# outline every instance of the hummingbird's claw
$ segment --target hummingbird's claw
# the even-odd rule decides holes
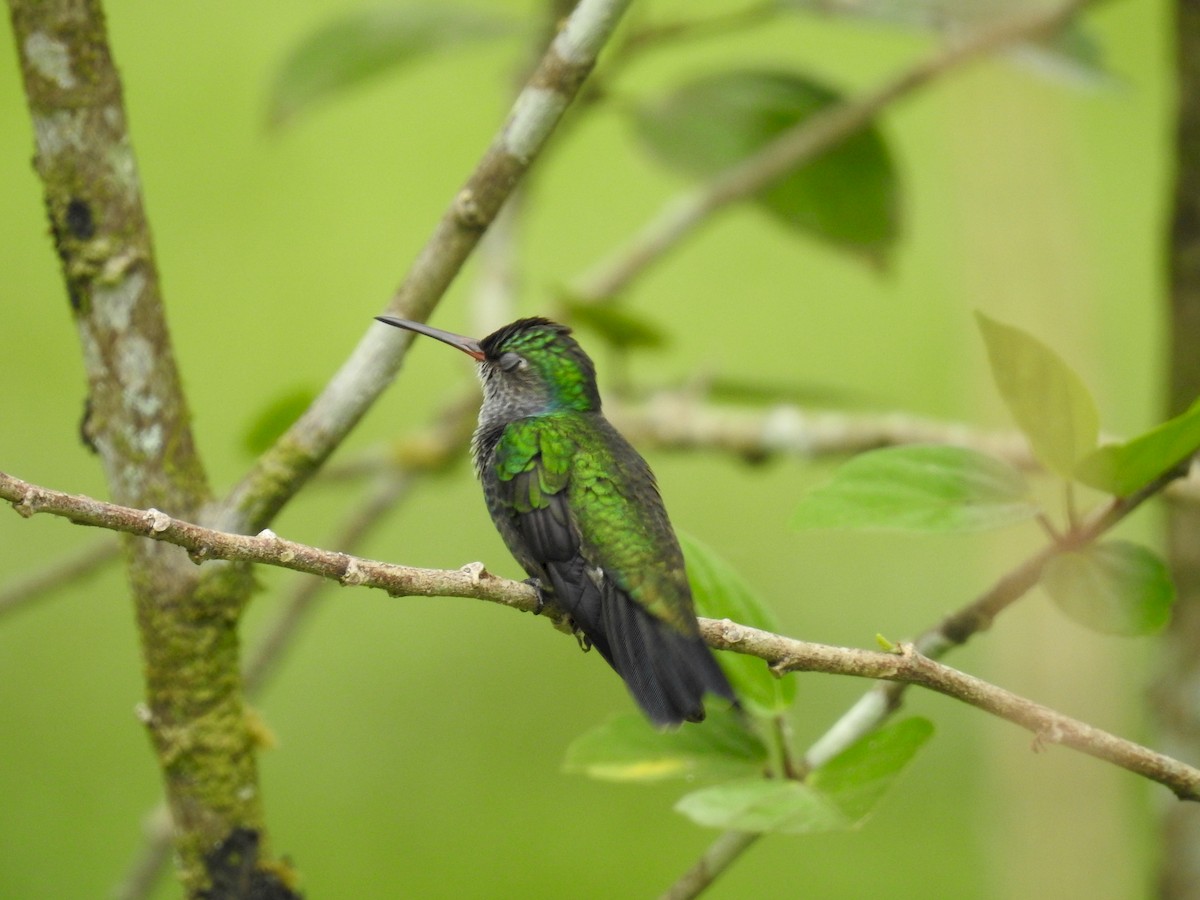
[[[536,607],[534,611],[534,615],[540,615],[547,604],[545,593],[540,579],[535,577],[531,577],[524,580],[524,583],[530,586],[535,590],[536,596]]]
[[[582,651],[586,653],[586,652],[590,651],[593,645],[591,639],[581,630],[576,629],[574,632],[576,638]]]

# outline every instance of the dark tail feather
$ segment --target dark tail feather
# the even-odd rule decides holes
[[[601,588],[601,614],[604,636],[611,652],[610,663],[625,681],[632,695],[648,717],[659,727],[676,727],[684,721],[700,722],[705,716],[703,701],[704,693],[713,693],[736,703],[735,694],[708,647],[699,635],[684,634],[649,613],[609,582]]]
[[[602,604],[600,590],[587,575],[582,558],[577,557],[565,563],[551,563],[545,567],[555,597],[570,617],[575,628],[585,636],[609,664],[615,667],[602,620]]]

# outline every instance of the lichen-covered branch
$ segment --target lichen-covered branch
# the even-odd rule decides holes
[[[99,0],[8,0],[33,131],[35,161],[72,312],[79,334],[88,386],[82,435],[101,460],[112,496],[120,503],[167,510],[194,519],[211,495],[193,439],[189,413],[170,342],[154,256],[117,73]],[[281,879],[268,869],[260,835],[262,814],[253,743],[244,718],[239,679],[236,624],[250,590],[246,573],[228,566],[203,586],[184,552],[174,546],[128,539],[124,547],[144,661],[146,692],[141,714],[155,748],[171,809],[185,886],[194,895],[212,881],[205,862],[214,847],[230,846],[231,838],[249,838],[256,852],[247,871],[275,884]]]
[[[508,119],[446,211],[385,310],[404,318],[425,321],[512,192],[545,145],[595,63],[598,54],[631,0],[581,0],[562,26],[516,100]],[[214,524],[226,531],[254,531],[266,525],[326,459],[397,373],[412,338],[372,323],[354,351],[309,408],[261,459],[230,495]]]
[[[530,585],[493,576],[478,562],[456,571],[420,569],[365,559],[285,540],[268,531],[255,536],[222,533],[173,518],[157,510],[138,510],[39,487],[0,472],[0,499],[8,500],[19,513],[27,517],[43,512],[65,517],[74,523],[108,528],[185,547],[195,563],[218,559],[265,563],[330,578],[342,584],[376,587],[394,596],[458,596],[491,601],[524,611],[536,611],[539,603]],[[755,656],[767,662],[776,672],[815,671],[922,685],[1002,717],[1032,731],[1045,743],[1060,743],[1112,763],[1167,786],[1181,799],[1200,800],[1200,770],[1061,714],[923,656],[910,644],[895,652],[866,651],[804,642],[725,620],[700,619],[702,632],[712,647]],[[546,610],[553,620],[558,613]]]

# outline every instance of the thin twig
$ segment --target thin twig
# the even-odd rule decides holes
[[[694,865],[688,870],[666,891],[661,896],[661,900],[685,900],[697,896],[711,885],[716,878],[728,868],[731,863],[763,836],[758,832],[728,831],[721,834],[704,852]]]
[[[222,559],[269,564],[328,577],[342,584],[380,588],[395,596],[455,596],[486,600],[524,611],[536,611],[539,600],[530,585],[493,576],[478,562],[456,571],[419,569],[360,558],[285,540],[268,531],[256,536],[221,533],[172,518],[157,510],[139,510],[43,488],[0,472],[0,498],[9,500],[20,514],[27,517],[43,512],[68,518],[75,523],[108,528],[179,545],[187,549],[194,560]],[[899,653],[860,650],[804,642],[724,620],[700,619],[701,631],[710,646],[763,658],[776,672],[813,671],[864,677],[925,686],[1005,718],[1034,732],[1043,741],[1063,744],[1112,763],[1169,787],[1180,799],[1200,800],[1200,770],[1061,714],[931,660],[910,644]],[[552,610],[543,610],[555,622],[561,617]]]
[[[615,296],[717,212],[728,205],[751,196],[784,175],[808,163],[872,122],[884,109],[954,69],[967,65],[1019,42],[1060,29],[1085,7],[1091,0],[1069,0],[1061,5],[1023,14],[964,36],[868,94],[832,106],[790,129],[752,155],[721,172],[702,185],[672,197],[630,240],[574,283],[568,292],[574,300],[601,302]]]

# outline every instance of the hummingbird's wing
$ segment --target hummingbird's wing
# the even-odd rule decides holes
[[[652,720],[663,726],[703,718],[703,695],[708,691],[735,700],[732,690],[698,631],[682,556],[648,465],[601,416],[584,421],[577,415],[544,416],[508,423],[492,456],[496,479],[490,479],[489,507],[514,555],[530,573],[540,578],[583,633],[626,682],[632,694]]]

